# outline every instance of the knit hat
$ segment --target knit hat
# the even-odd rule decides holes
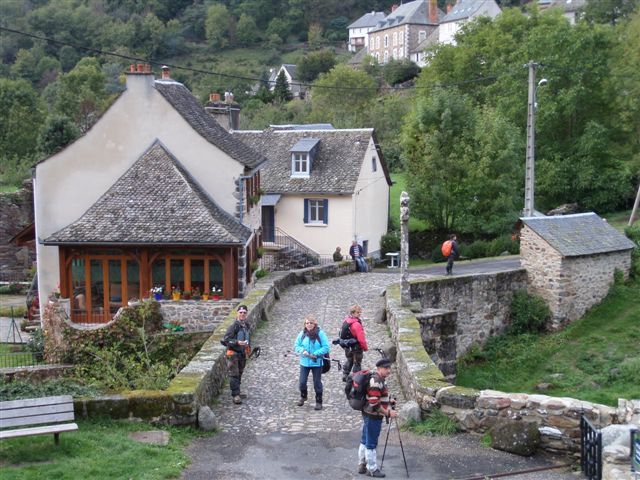
[[[387,368],[391,367],[391,363],[393,363],[387,358],[382,358],[376,362],[376,367],[380,367]]]

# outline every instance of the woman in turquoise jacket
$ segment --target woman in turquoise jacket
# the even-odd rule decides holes
[[[300,398],[296,404],[302,407],[307,399],[307,382],[310,371],[313,376],[313,381],[316,400],[315,410],[322,410],[322,399],[323,385],[321,380],[323,360],[323,355],[329,354],[330,346],[327,336],[320,328],[316,319],[313,315],[306,315],[303,330],[297,336],[294,347],[295,352],[300,355],[300,371],[299,380]]]

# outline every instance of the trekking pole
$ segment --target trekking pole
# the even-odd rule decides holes
[[[396,426],[398,433],[399,441],[403,459],[407,476],[408,479],[409,477],[409,473],[404,451],[400,433],[400,429],[398,424],[397,417],[395,418],[396,422]]]
[[[383,454],[380,465],[380,469],[382,469],[383,464],[386,451],[387,445],[388,440],[391,426],[391,421],[390,423],[388,417],[385,417],[386,423],[388,424],[388,428],[384,446],[383,453]]]

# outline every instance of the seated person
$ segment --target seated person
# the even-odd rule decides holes
[[[336,249],[333,254],[333,261],[338,262],[343,260],[343,256],[341,253],[341,247],[337,245]]]

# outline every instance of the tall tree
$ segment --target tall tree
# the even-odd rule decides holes
[[[321,73],[325,73],[331,70],[334,66],[336,62],[334,51],[327,49],[315,52],[311,52],[304,56],[297,66],[297,76],[304,82],[313,82]]]
[[[290,101],[292,98],[292,96],[286,76],[282,69],[277,76],[273,94],[274,94],[274,100],[279,103],[284,103]]]
[[[216,3],[211,5],[207,10],[205,25],[206,37],[210,45],[215,48],[224,48],[229,42],[229,26],[231,22],[231,14],[225,5]]]
[[[40,130],[42,126],[44,109],[38,95],[29,82],[22,80],[12,80],[0,78],[0,118],[0,151],[5,159],[13,159],[30,155],[34,152]]]

